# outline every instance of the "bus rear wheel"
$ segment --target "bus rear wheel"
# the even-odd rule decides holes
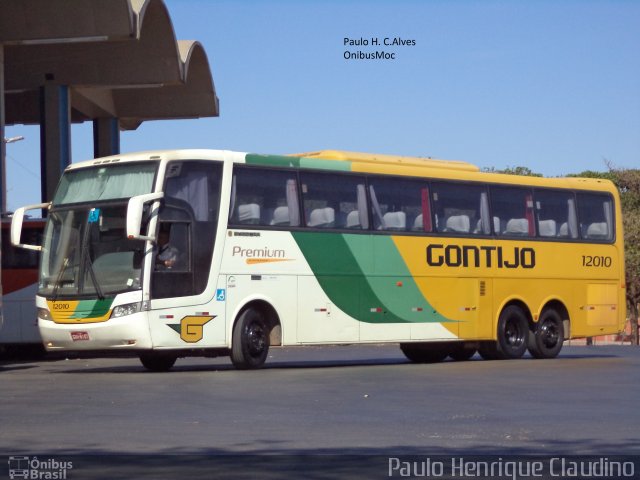
[[[535,358],[541,359],[548,358],[555,358],[559,353],[562,348],[564,340],[564,332],[563,321],[560,314],[555,309],[548,309],[543,312],[533,330],[529,335],[528,342],[528,349],[531,355]]]
[[[501,313],[498,321],[497,342],[497,348],[504,358],[509,359],[516,359],[522,357],[527,349],[527,344],[529,333],[529,323],[525,312],[519,307],[515,305],[509,305]]]
[[[501,360],[506,358],[499,349],[496,341],[484,341],[479,344],[478,352],[483,360]]]
[[[177,356],[173,354],[161,352],[146,352],[139,355],[139,357],[142,364],[148,370],[156,372],[165,372],[171,369],[177,360]]]
[[[443,361],[449,355],[449,349],[436,343],[400,343],[400,348],[404,355],[411,361],[415,363],[435,363]]]
[[[249,308],[240,315],[234,327],[233,331],[231,355],[231,360],[234,366],[239,369],[256,369],[261,367],[267,359],[270,344],[269,339],[269,330],[266,322],[263,313],[257,309]]]

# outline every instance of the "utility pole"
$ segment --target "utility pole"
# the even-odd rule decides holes
[[[7,213],[7,194],[6,171],[6,144],[13,143],[19,141],[24,140],[24,136],[16,136],[8,138],[3,138],[1,144],[2,151],[0,156],[2,164],[0,165],[1,189],[1,196],[0,213],[5,214]]]

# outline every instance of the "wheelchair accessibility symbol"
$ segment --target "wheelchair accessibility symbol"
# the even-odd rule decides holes
[[[225,301],[226,297],[226,293],[225,289],[217,289],[216,292],[216,301],[220,301],[221,302]]]

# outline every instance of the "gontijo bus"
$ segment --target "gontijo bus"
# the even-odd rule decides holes
[[[168,370],[181,355],[229,355],[237,368],[257,368],[264,363],[270,346],[288,345],[396,342],[411,361],[422,362],[469,358],[478,350],[483,358],[519,358],[528,350],[536,358],[556,357],[565,339],[619,332],[625,324],[625,290],[622,221],[617,191],[609,181],[577,178],[549,179],[484,173],[471,164],[418,158],[329,151],[286,156],[262,155],[212,150],[176,150],[119,155],[71,165],[65,171],[51,203],[21,208],[13,215],[12,243],[42,250],[37,299],[39,329],[48,350],[128,350],[138,354],[144,366],[153,370]],[[49,209],[42,247],[23,244],[20,238],[24,213],[31,208]]]

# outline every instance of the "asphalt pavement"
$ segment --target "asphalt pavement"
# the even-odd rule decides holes
[[[565,347],[557,359],[543,360],[482,361],[478,356],[467,362],[448,361],[437,364],[411,364],[405,359],[397,346],[366,346],[273,348],[264,369],[253,371],[235,371],[227,359],[181,358],[170,373],[150,373],[134,358],[82,358],[0,362],[1,401],[0,406],[0,451],[8,456],[17,455],[187,455],[374,455],[640,455],[640,417],[638,413],[640,348],[625,346]]]

